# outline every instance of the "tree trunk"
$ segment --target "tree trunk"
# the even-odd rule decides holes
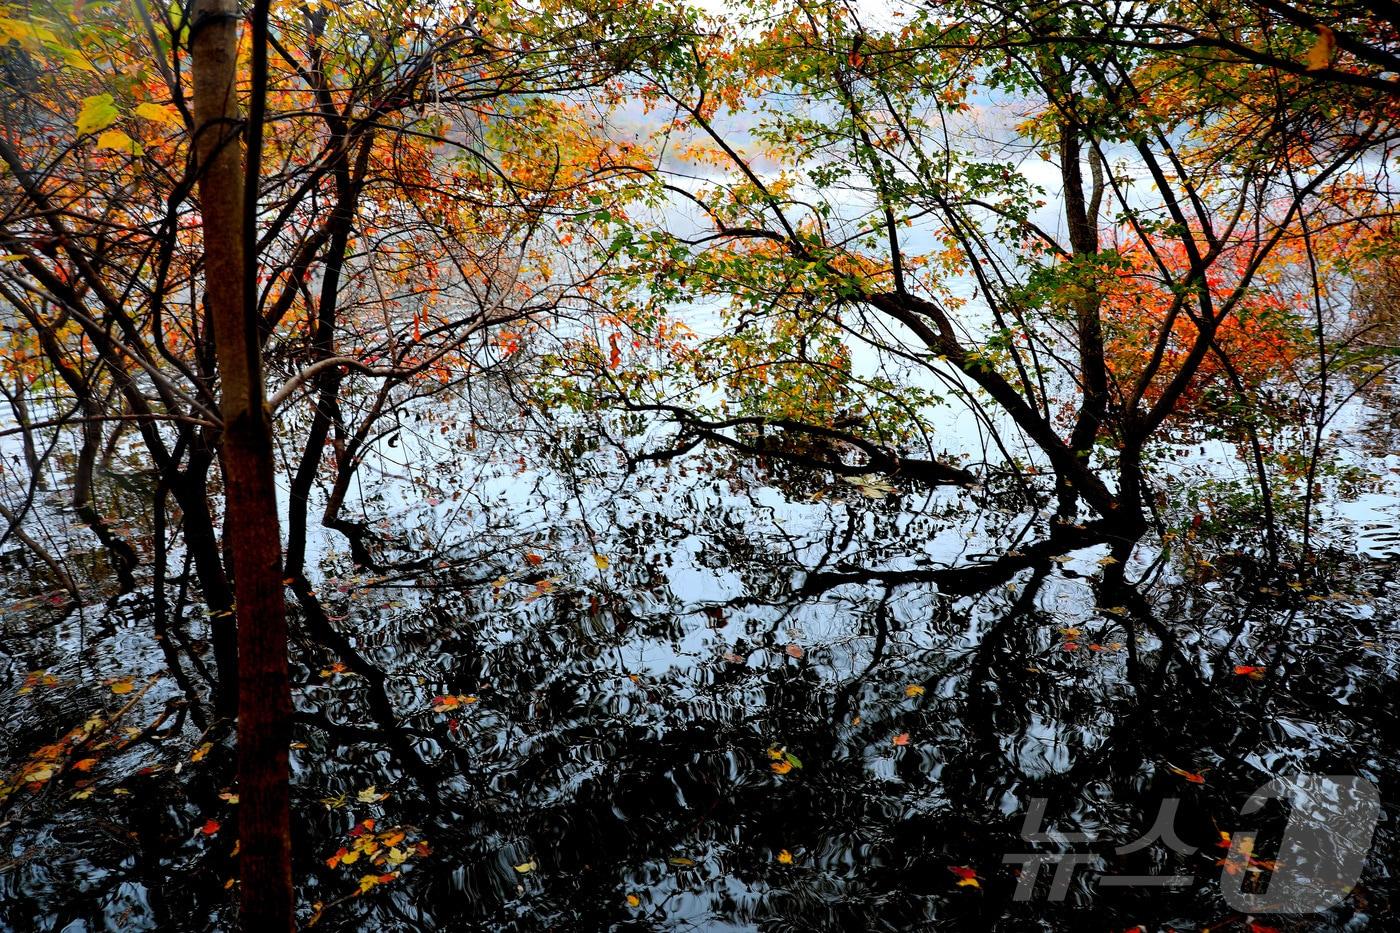
[[[234,0],[196,0],[191,38],[198,181],[205,242],[205,300],[212,323],[221,388],[222,456],[226,481],[225,552],[233,567],[239,658],[239,715],[238,730],[241,927],[261,933],[293,929],[294,909],[290,859],[289,777],[288,750],[291,737],[291,706],[287,659],[287,636],[270,420],[264,403],[258,325],[245,298],[247,264],[252,258],[244,250],[244,186],[237,93],[238,6]]]

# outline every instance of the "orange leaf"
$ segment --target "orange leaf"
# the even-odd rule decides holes
[[[1246,676],[1252,679],[1263,680],[1266,669],[1260,666],[1246,665],[1236,665],[1234,668],[1234,674],[1242,676]]]
[[[896,746],[907,746],[910,742],[910,738],[909,733],[905,732],[897,735],[893,738],[893,744]]]
[[[785,648],[785,652],[791,657],[798,659],[804,657],[805,652],[799,645],[792,643]]]
[[[1310,49],[1307,55],[1306,64],[1308,70],[1319,70],[1329,68],[1336,43],[1334,31],[1325,25],[1317,24],[1316,28],[1318,36],[1314,44]]]

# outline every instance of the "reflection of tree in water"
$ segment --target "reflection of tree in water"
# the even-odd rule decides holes
[[[1109,929],[1229,919],[1217,889],[1220,832],[1239,826],[1238,804],[1271,775],[1302,769],[1376,776],[1394,765],[1385,622],[1353,602],[1259,591],[1247,568],[1222,566],[1214,582],[1187,586],[1161,567],[1140,587],[1108,556],[1124,551],[1093,525],[1039,540],[1003,515],[968,516],[908,493],[873,501],[841,485],[784,499],[720,471],[701,482],[651,479],[589,511],[593,540],[565,526],[502,528],[431,575],[353,582],[303,595],[298,648],[297,852],[303,903],[332,902],[317,926],[328,929],[1026,929]],[[132,885],[150,893],[129,918],[224,917],[229,847],[197,832],[232,777],[217,748],[208,765],[130,776],[127,795],[109,796],[41,831],[37,814],[60,800],[17,797],[8,802],[6,916],[113,917],[132,908]],[[1039,796],[1054,829],[1095,833],[1096,868],[1110,874],[1190,874],[1185,889],[1089,890],[1082,871],[1065,904],[1017,903],[1007,854],[1037,850],[1019,837],[1028,803]],[[434,850],[387,884],[351,898],[362,867],[325,864],[364,819],[421,833]],[[1184,857],[1159,846],[1121,857],[1113,849],[1146,833],[1164,798],[1182,797],[1175,830],[1197,853]],[[545,560],[523,566],[505,544],[532,541]],[[1387,902],[1382,884],[1362,882],[1361,896],[1374,913]],[[802,766],[777,775],[770,748],[793,754]],[[141,625],[117,612],[110,632],[122,637]],[[438,696],[474,697],[476,701],[435,713]],[[1385,828],[1372,858],[1381,865],[1395,842]],[[930,549],[976,521],[949,554]],[[1234,673],[1236,663],[1264,667],[1263,680]],[[979,885],[962,885],[950,868],[973,869]],[[357,796],[371,785],[388,798],[364,804]],[[41,724],[22,740],[30,748],[50,733]],[[606,573],[588,562],[589,552],[608,555]],[[58,843],[83,857],[52,858]]]

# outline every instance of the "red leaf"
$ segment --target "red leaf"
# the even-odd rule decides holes
[[[220,830],[221,826],[220,822],[211,818],[206,821],[201,828],[201,832],[206,836],[215,834]]]

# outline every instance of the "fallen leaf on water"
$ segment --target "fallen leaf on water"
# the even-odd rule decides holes
[[[793,770],[793,765],[785,760],[773,761],[770,766],[773,771],[780,775],[786,774]]]
[[[134,685],[130,679],[124,679],[110,683],[109,688],[112,693],[119,695],[127,694],[133,691]]]
[[[696,864],[694,860],[686,857],[673,857],[668,860],[669,864],[679,867],[690,867]]]
[[[969,867],[963,866],[950,866],[949,870],[959,879],[956,883],[957,886],[981,887],[975,870]]]
[[[636,894],[628,894],[626,897],[626,902],[629,907],[635,908],[641,905],[641,899]]]
[[[207,742],[202,744],[190,755],[190,762],[201,762],[209,753],[213,747],[212,743]]]
[[[93,758],[85,758],[74,762],[72,766],[74,770],[82,772],[90,771],[97,763],[99,759]]]
[[[909,733],[905,732],[897,735],[893,738],[893,744],[896,746],[907,746],[910,742],[910,738]]]
[[[596,567],[600,570],[606,570],[610,565],[610,560],[605,556],[598,554],[594,554],[593,559]]]
[[[911,684],[905,687],[904,692],[906,696],[911,698],[925,695],[925,689],[923,686]]]
[[[434,712],[444,713],[464,705],[469,705],[477,702],[477,697],[468,695],[445,695],[434,697],[431,702]]]
[[[783,864],[793,864],[794,858],[791,852],[786,849],[782,849],[777,855],[777,861]]]
[[[543,563],[544,559],[541,555],[532,552],[525,555],[525,560],[532,566],[537,566],[542,563]]]
[[[208,819],[201,828],[201,832],[206,836],[215,834],[220,830],[221,826],[219,821],[212,819]]]
[[[378,793],[376,785],[372,785],[357,793],[356,798],[359,803],[374,803],[388,798],[389,793]]]
[[[360,879],[356,895],[362,894],[367,892],[375,886],[389,883],[399,876],[399,871],[377,875],[365,875]]]
[[[1196,773],[1168,764],[1168,771],[1179,776],[1192,783],[1201,784],[1207,783],[1202,773]]]
[[[514,866],[514,870],[518,873],[525,874],[535,870],[538,866],[536,861],[530,860]]]
[[[794,643],[792,643],[786,646],[785,651],[788,655],[796,659],[800,659],[803,658],[805,653],[802,647]]]
[[[1255,680],[1262,680],[1265,675],[1265,668],[1260,666],[1248,665],[1235,665],[1234,670],[1235,675],[1245,676]]]

